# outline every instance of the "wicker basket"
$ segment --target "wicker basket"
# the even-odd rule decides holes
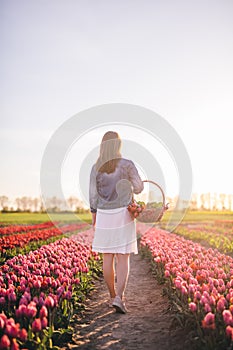
[[[167,208],[167,207],[165,204],[165,197],[164,193],[162,189],[156,182],[149,180],[143,180],[143,182],[148,182],[158,187],[162,195],[162,199],[161,206],[154,208],[147,208],[147,205],[145,208],[139,215],[137,218],[138,221],[143,222],[157,222],[161,220],[163,216],[164,212]]]

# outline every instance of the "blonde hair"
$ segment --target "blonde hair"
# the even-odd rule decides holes
[[[118,162],[121,157],[120,148],[121,150],[121,140],[117,132],[109,131],[104,134],[104,135],[101,142],[99,156],[96,162],[96,167],[97,171],[102,172],[110,173],[114,172]]]

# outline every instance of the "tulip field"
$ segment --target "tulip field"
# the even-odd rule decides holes
[[[7,258],[15,256],[18,253],[25,253],[30,251],[45,243],[53,241],[67,233],[75,232],[84,228],[87,224],[70,224],[62,225],[59,227],[54,226],[55,223],[47,222],[43,224],[24,226],[26,225],[20,226],[16,225],[12,226],[8,226],[0,228],[0,263],[4,262]]]
[[[101,256],[91,251],[91,246],[93,238],[93,231],[86,223],[52,223],[47,221],[35,224],[3,224],[0,228],[0,349],[10,350],[15,349],[59,349],[58,345],[69,340],[72,335],[69,325],[74,314],[80,312],[85,301],[85,297],[93,287],[93,277],[101,272]],[[212,350],[233,349],[233,220],[219,220],[215,219],[211,221],[202,220],[191,222],[184,220],[172,233],[160,228],[156,225],[145,230],[146,224],[137,222],[137,231],[140,236],[140,252],[150,257],[155,275],[159,282],[164,284],[164,290],[168,296],[180,322],[192,330],[199,344],[200,349]]]
[[[229,220],[223,220],[221,221],[214,221],[213,223],[201,224],[192,224],[188,225],[186,224],[182,224],[174,231],[178,234],[194,241],[205,243],[209,244],[212,248],[216,248],[222,252],[227,254],[231,254],[233,257],[233,221]]]
[[[90,249],[90,244],[92,231],[85,232],[85,224],[73,224],[56,227],[51,222],[37,225],[0,227],[1,255],[0,280],[0,349],[60,349],[56,345],[65,337],[70,336],[69,324],[72,317],[82,306],[85,296],[92,289],[92,276],[100,271],[100,257]],[[34,249],[25,254],[25,248],[34,241]],[[40,244],[53,236],[54,242],[46,244]],[[79,230],[83,230],[78,235],[70,236]],[[9,252],[16,254],[9,258]],[[69,236],[65,237],[68,232]]]
[[[232,253],[233,238],[232,233],[232,222],[227,221],[225,225],[222,221],[213,225],[194,226],[196,225],[181,224],[176,230],[179,235],[163,230],[154,227],[148,230],[141,238],[141,249],[143,253],[150,253],[157,279],[166,286],[166,291],[182,322],[192,328],[195,332],[197,338],[199,338],[200,349],[233,349],[233,258],[229,255],[221,253],[217,248],[223,249],[228,253]],[[191,239],[200,240],[204,245],[191,241]],[[215,249],[208,247],[208,245],[215,247]]]

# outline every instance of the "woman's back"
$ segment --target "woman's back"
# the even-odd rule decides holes
[[[140,193],[143,189],[143,183],[133,162],[130,160],[124,158],[120,158],[115,169],[115,171],[110,173],[97,171],[94,164],[91,171],[90,190],[90,200],[92,208],[109,209],[126,206],[131,202],[132,198],[132,193]]]

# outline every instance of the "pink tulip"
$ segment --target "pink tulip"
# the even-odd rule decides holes
[[[40,295],[38,303],[39,307],[42,307],[44,304],[44,299],[40,293]]]
[[[41,282],[39,280],[35,280],[34,282],[33,280],[33,287],[37,289],[40,289],[41,287]]]
[[[26,312],[26,316],[29,318],[33,318],[35,317],[37,313],[37,309],[33,302],[31,302],[27,307]]]
[[[19,307],[16,311],[16,317],[19,318],[20,318],[26,315],[27,311],[27,306],[25,304],[21,304],[20,306],[19,304]]]
[[[46,307],[47,306],[42,306],[42,308],[40,310],[39,314],[40,318],[47,317],[48,317],[48,311]]]
[[[181,290],[182,295],[187,295],[188,293],[187,289],[186,289],[184,285],[183,287],[182,285]]]
[[[1,296],[3,297],[0,297],[0,305],[4,305],[6,302],[5,297]]]
[[[212,306],[214,306],[216,302],[216,301],[213,295],[212,294],[209,298],[209,304]]]
[[[46,297],[46,298],[44,303],[47,308],[52,309],[53,308],[55,304],[54,299],[50,296]]]
[[[209,312],[204,318],[204,320],[202,322],[202,327],[205,328],[215,329],[216,328],[215,321],[215,315],[213,313]]]
[[[0,317],[0,329],[4,329],[5,325],[5,320],[4,322],[3,318]]]
[[[200,304],[203,305],[207,304],[208,303],[208,299],[203,295],[201,297]]]
[[[8,299],[10,303],[14,303],[15,302],[17,298],[15,292],[14,291],[8,294]]]
[[[231,312],[228,310],[224,310],[222,313],[223,319],[225,324],[228,325],[232,325],[233,318]]]
[[[40,318],[36,318],[32,323],[32,331],[35,333],[40,332],[42,328],[41,322]]]
[[[43,317],[41,320],[41,325],[42,329],[45,329],[47,327],[48,323],[48,321],[46,317]]]
[[[197,308],[197,307],[196,303],[192,302],[189,303],[189,308],[192,312],[196,312]]]
[[[226,333],[227,337],[231,338],[232,341],[233,339],[233,326],[232,328],[229,324],[226,328]]]
[[[198,291],[197,290],[194,294],[194,299],[199,300],[201,299],[201,293]]]
[[[218,312],[222,312],[225,308],[225,304],[223,299],[219,299],[217,303],[217,310]]]
[[[3,313],[1,313],[0,316],[0,321],[1,319],[4,323],[4,325],[7,320],[7,316]]]
[[[19,339],[23,342],[25,342],[27,340],[27,336],[28,336],[27,332],[25,328],[22,328],[19,333]]]
[[[7,335],[3,335],[0,340],[0,349],[7,349],[10,347],[10,343],[11,344],[9,339]]]
[[[19,324],[15,324],[13,321],[11,324],[7,324],[5,328],[5,333],[11,338],[16,338],[18,336],[19,330]]]
[[[212,310],[209,304],[207,302],[204,306],[204,309],[206,313],[208,313],[212,311]]]

